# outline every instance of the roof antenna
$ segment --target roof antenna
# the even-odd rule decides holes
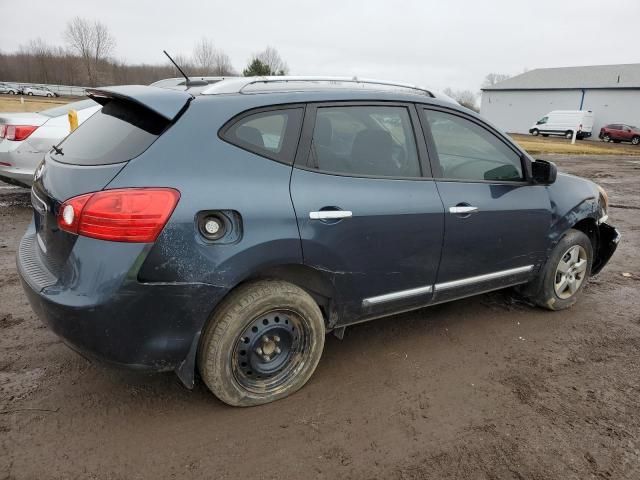
[[[181,68],[173,59],[167,52],[165,49],[163,52],[169,59],[173,64],[186,80],[185,84],[187,88],[194,86],[204,86],[209,84],[206,81],[202,80],[191,80]]]

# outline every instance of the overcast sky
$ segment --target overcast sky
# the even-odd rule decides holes
[[[165,61],[161,49],[174,53],[190,53],[195,42],[203,36],[210,38],[231,57],[234,67],[240,72],[251,55],[269,45],[276,47],[290,67],[291,75],[353,75],[410,82],[433,88],[478,89],[485,75],[491,72],[513,74],[541,67],[640,62],[640,0],[617,0],[613,2],[598,0],[503,0],[491,1],[461,0],[383,1],[315,0],[227,1],[169,0],[0,0],[0,51],[11,52],[34,37],[41,37],[50,43],[64,44],[63,33],[67,21],[75,15],[102,20],[118,40],[114,56],[128,62],[160,63]]]

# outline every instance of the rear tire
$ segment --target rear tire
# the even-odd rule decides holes
[[[549,137],[549,134],[542,134],[543,137]]]
[[[571,228],[557,244],[536,278],[522,289],[522,293],[538,306],[551,310],[560,310],[568,308],[575,304],[578,296],[587,282],[592,265],[593,257],[593,249],[590,239],[582,232]]]
[[[569,130],[567,131],[566,131],[564,136],[566,137],[564,138],[571,139],[573,136],[573,131]]]
[[[287,282],[276,280],[259,280],[239,287],[225,298],[205,328],[198,351],[198,366],[205,385],[222,401],[233,406],[252,406],[272,402],[294,393],[306,383],[314,372],[322,354],[325,337],[325,328],[323,316],[316,302],[302,289]]]
[[[32,92],[28,92],[27,95],[32,96],[33,96],[33,93]]]

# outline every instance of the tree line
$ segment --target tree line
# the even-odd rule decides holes
[[[15,82],[88,86],[135,84],[149,84],[160,79],[181,76],[180,72],[168,61],[163,64],[130,64],[113,58],[116,40],[106,25],[99,21],[76,17],[67,23],[63,36],[65,41],[64,45],[50,45],[40,38],[31,40],[13,53],[0,53],[0,81]],[[194,46],[190,54],[178,53],[173,58],[189,76],[234,76],[241,75],[234,69],[230,56],[216,46],[211,39],[203,37]],[[287,75],[290,68],[275,48],[269,46],[251,56],[241,74],[245,76]],[[453,90],[447,87],[443,92],[468,108],[478,111],[479,93],[471,90]],[[489,87],[510,77],[504,74],[490,73],[485,77],[482,87]]]
[[[163,64],[131,64],[115,59],[113,55],[117,41],[103,22],[76,17],[67,23],[63,36],[65,41],[64,45],[51,45],[40,38],[31,40],[12,53],[0,52],[0,81],[15,82],[89,86],[132,84],[147,84],[165,78],[182,76],[168,60]],[[183,70],[190,76],[235,76],[240,74],[235,70],[229,56],[222,50],[216,47],[211,39],[203,37],[194,46],[190,54],[179,53],[173,57]],[[247,76],[256,75],[286,75],[289,71],[288,66],[274,47],[268,48],[251,56],[242,74]]]

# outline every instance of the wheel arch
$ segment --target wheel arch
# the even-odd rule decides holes
[[[595,257],[598,250],[599,232],[597,223],[595,219],[591,217],[587,217],[580,220],[570,227],[572,229],[578,230],[584,233],[589,239],[592,245],[593,253]]]
[[[241,284],[261,279],[273,279],[285,281],[295,285],[305,290],[314,300],[320,308],[325,320],[325,325],[328,330],[336,323],[336,313],[333,303],[335,288],[328,274],[318,269],[302,264],[281,264],[260,269],[250,274],[230,290],[230,292],[236,288]]]

